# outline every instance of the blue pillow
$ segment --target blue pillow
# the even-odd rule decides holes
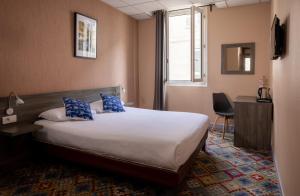
[[[120,98],[116,96],[109,96],[100,94],[101,97],[103,102],[103,110],[106,112],[125,112],[125,111],[121,102]]]
[[[83,101],[70,98],[66,97],[63,98],[66,112],[66,116],[76,120],[76,119],[83,120],[93,120],[93,118],[90,107],[89,103],[87,103]]]

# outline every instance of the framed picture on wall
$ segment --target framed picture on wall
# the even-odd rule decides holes
[[[75,57],[89,58],[96,59],[97,55],[97,46],[96,41],[97,35],[97,20],[75,12]]]

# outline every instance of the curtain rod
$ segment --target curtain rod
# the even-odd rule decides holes
[[[210,13],[212,11],[212,7],[216,5],[213,3],[211,4],[204,5],[198,6],[194,6],[197,7],[210,7]],[[182,9],[168,10],[171,11],[177,11],[189,9],[190,8],[182,8]]]

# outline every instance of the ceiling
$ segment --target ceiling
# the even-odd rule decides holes
[[[252,4],[268,2],[271,0],[101,0],[104,2],[116,8],[122,12],[133,17],[138,20],[141,20],[149,18],[152,16],[152,12],[154,11],[163,9],[168,10],[180,9],[192,6],[193,5],[198,5],[198,6],[202,5],[215,4],[219,8],[225,8],[235,6],[247,5]]]

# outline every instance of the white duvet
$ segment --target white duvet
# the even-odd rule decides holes
[[[184,164],[196,148],[207,130],[209,123],[208,117],[202,114],[177,112],[158,111],[125,107],[126,112],[116,113],[112,113],[94,114],[94,121],[76,121],[56,122],[45,120],[40,120],[34,123],[44,126],[41,130],[35,133],[35,138],[41,141],[61,146],[77,149],[96,154],[115,158],[151,166],[177,171],[182,164]]]

